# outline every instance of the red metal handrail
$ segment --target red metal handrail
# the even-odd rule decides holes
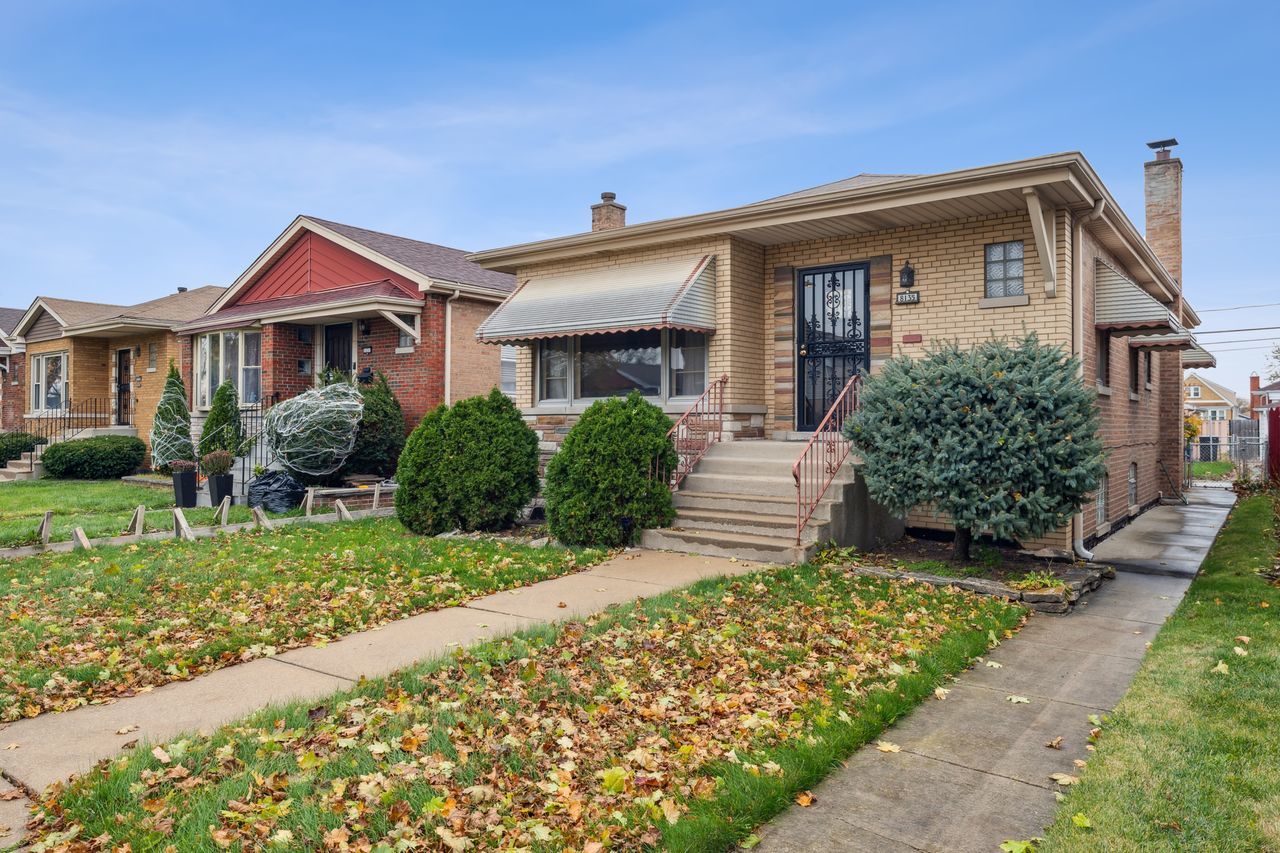
[[[858,410],[858,390],[862,374],[855,374],[845,385],[793,465],[792,471],[797,490],[797,512],[796,543],[800,543],[802,533],[835,476],[850,453],[851,445],[842,432],[845,419]]]
[[[679,486],[713,444],[721,440],[723,432],[724,391],[729,375],[724,374],[711,383],[690,407],[669,430],[668,437],[672,438],[678,458],[677,468],[671,473],[669,481],[672,491],[678,490]]]

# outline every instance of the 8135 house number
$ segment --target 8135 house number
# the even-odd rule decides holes
[[[920,291],[904,291],[896,293],[895,298],[895,304],[915,304],[920,302]]]

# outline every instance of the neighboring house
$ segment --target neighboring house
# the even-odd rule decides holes
[[[182,366],[197,421],[208,410],[215,388],[228,378],[236,385],[242,406],[256,411],[313,387],[321,373],[330,368],[364,379],[383,372],[401,403],[410,426],[438,404],[485,393],[503,381],[500,352],[475,342],[475,327],[513,290],[514,278],[470,263],[464,251],[299,215],[203,314],[182,327]]]
[[[22,427],[22,417],[24,409],[22,383],[25,372],[25,346],[11,334],[26,311],[15,308],[0,308],[0,432],[20,431]]]
[[[1224,447],[1231,435],[1232,419],[1242,416],[1238,409],[1237,395],[1231,390],[1210,380],[1195,372],[1190,372],[1183,378],[1185,412],[1198,416],[1201,425],[1199,437],[1194,442],[1198,449],[1191,458],[1206,461],[1217,460],[1220,449]]]
[[[1280,380],[1264,386],[1260,384],[1260,378],[1257,373],[1253,373],[1250,378],[1250,390],[1249,417],[1266,422],[1265,412],[1272,408],[1280,407]]]
[[[678,419],[721,374],[729,376],[724,392],[725,427],[732,439],[770,439],[750,445],[718,444],[680,487],[676,530],[646,534],[646,542],[686,550],[795,557],[798,498],[791,468],[851,376],[876,369],[894,354],[922,356],[933,339],[970,343],[1032,331],[1081,357],[1086,377],[1096,378],[1109,476],[1095,503],[1072,526],[1035,543],[1063,549],[1101,535],[1149,506],[1182,480],[1182,353],[1196,346],[1187,329],[1200,323],[1181,291],[1181,161],[1169,155],[1169,141],[1146,166],[1146,240],[1137,230],[1081,153],[1068,153],[934,175],[863,175],[732,209],[629,225],[612,192],[592,207],[592,231],[482,252],[470,257],[485,268],[515,274],[519,288],[478,330],[482,341],[519,346],[515,397],[549,454],[593,399],[638,390]],[[842,523],[818,504],[819,531],[805,536],[805,545],[862,523],[854,516],[875,507],[833,509]],[[917,512],[908,521],[919,528],[943,526],[932,514]]]
[[[26,347],[26,376],[21,385],[26,426],[40,432],[43,426],[82,433],[89,430],[137,436],[147,442],[169,361],[179,359],[178,338],[173,329],[204,313],[223,292],[222,287],[206,286],[193,289],[181,288],[175,293],[129,307],[38,296],[15,326],[15,333]]]

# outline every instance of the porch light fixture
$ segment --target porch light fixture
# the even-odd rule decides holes
[[[359,332],[362,337],[368,337],[371,333],[371,327],[370,322],[366,319],[361,319],[359,322]]]
[[[908,261],[904,263],[899,273],[899,279],[900,287],[905,288],[910,288],[914,286],[915,282],[915,271]]]

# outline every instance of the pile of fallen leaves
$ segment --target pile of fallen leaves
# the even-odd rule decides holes
[[[424,611],[456,605],[472,598],[566,574],[601,560],[604,552],[526,547],[513,542],[483,539],[435,539],[411,534],[391,518],[344,525],[292,526],[276,532],[249,532],[193,542],[166,541],[91,552],[49,555],[0,563],[0,722],[128,696],[214,669],[371,628]]]
[[[823,727],[853,723],[849,715],[876,690],[890,693],[949,632],[972,632],[984,639],[1016,622],[1021,611],[1002,602],[922,585],[859,578],[837,567],[803,567],[753,575],[622,608],[602,617],[477,646],[311,708],[301,705],[222,729],[211,737],[182,740],[107,763],[88,777],[48,792],[35,826],[44,849],[105,850],[132,843],[132,849],[323,849],[327,850],[474,849],[599,851],[657,846],[664,831],[716,797],[727,772],[783,777],[787,745],[810,743]]]

